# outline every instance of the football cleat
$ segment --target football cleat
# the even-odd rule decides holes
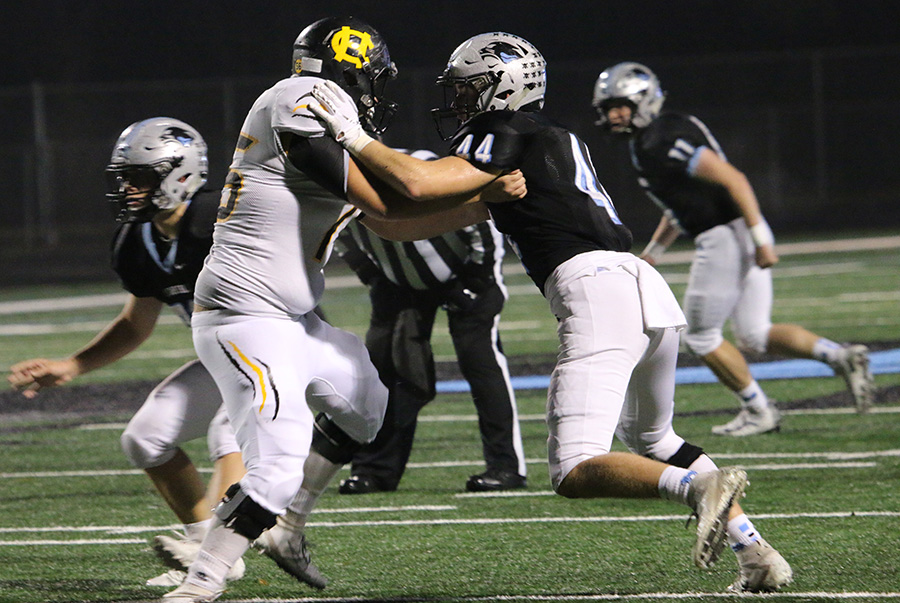
[[[176,570],[187,571],[196,558],[201,546],[199,541],[189,539],[184,535],[178,532],[173,532],[175,537],[164,535],[156,535],[153,540],[153,549],[166,566]],[[244,560],[240,557],[229,570],[226,576],[227,581],[239,580],[243,577],[246,568]]]
[[[760,410],[748,408],[743,408],[734,419],[725,424],[712,427],[711,432],[716,435],[725,435],[735,437],[741,437],[766,433],[780,430],[780,423],[781,415],[770,399],[770,404]]]
[[[182,570],[171,569],[166,572],[156,577],[147,580],[145,584],[146,586],[167,587],[177,587],[183,582],[187,574],[186,572]]]
[[[695,543],[692,548],[692,557],[696,566],[702,569],[708,569],[715,564],[726,544],[727,535],[726,531],[730,508],[742,496],[748,483],[746,472],[734,467],[728,467],[696,475],[692,480],[689,495],[697,520],[697,531]]]
[[[864,414],[869,411],[874,401],[875,393],[874,378],[870,370],[869,361],[869,349],[863,345],[852,345],[845,348],[841,358],[832,367],[837,375],[843,378],[854,399],[856,409],[859,414]]]
[[[527,479],[515,472],[493,469],[489,469],[483,473],[470,476],[466,483],[466,490],[472,492],[487,492],[526,488],[527,484]]]
[[[283,570],[299,580],[317,589],[324,589],[328,582],[311,560],[305,536],[302,532],[293,532],[278,524],[264,532],[254,541],[253,546],[269,557]]]
[[[184,582],[179,587],[172,591],[163,595],[161,603],[207,603],[216,600],[225,591],[221,590],[211,590],[195,584]]]
[[[727,590],[736,593],[749,593],[773,592],[790,583],[793,577],[792,569],[780,553],[764,540],[761,539],[736,551],[739,568],[739,577]]]

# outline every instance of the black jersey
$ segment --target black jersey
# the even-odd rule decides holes
[[[154,297],[167,304],[189,325],[192,308],[195,283],[212,243],[212,234],[219,202],[219,195],[205,189],[194,196],[179,224],[179,232],[176,239],[167,242],[151,223],[124,223],[117,230],[112,242],[112,265],[126,290],[137,297]]]
[[[728,192],[721,186],[693,177],[694,164],[701,148],[706,147],[725,158],[720,146],[706,126],[697,117],[675,113],[664,113],[644,128],[637,131],[630,141],[632,162],[638,173],[638,182],[652,200],[663,209],[671,210],[683,230],[694,237],[715,226],[726,223],[742,215]]]
[[[475,164],[487,164],[506,171],[520,169],[525,176],[528,192],[524,198],[516,201],[489,205],[490,212],[498,230],[507,236],[529,275],[543,292],[544,282],[558,265],[580,253],[598,250],[628,251],[632,242],[631,231],[621,223],[611,200],[596,176],[586,145],[575,135],[539,113],[507,111],[490,111],[478,115],[467,122],[453,138],[451,152]]]

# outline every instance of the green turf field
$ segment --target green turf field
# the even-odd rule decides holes
[[[483,469],[473,406],[466,394],[442,394],[423,411],[409,468],[398,492],[347,497],[328,490],[308,531],[316,561],[332,583],[324,592],[314,591],[291,580],[268,559],[248,551],[246,577],[230,586],[222,601],[601,601],[718,600],[737,572],[733,556],[728,552],[711,572],[698,571],[690,562],[691,533],[682,507],[661,501],[570,501],[551,495],[545,462],[544,391],[518,392],[530,487],[516,496],[473,496],[462,493],[466,477]],[[795,582],[778,595],[752,597],[799,601],[900,601],[900,421],[896,395],[863,417],[844,404],[843,384],[836,378],[765,380],[764,389],[788,408],[781,432],[741,440],[711,436],[709,428],[730,418],[737,404],[719,384],[679,385],[675,426],[680,435],[705,448],[719,463],[744,465],[752,481],[743,505],[765,537],[781,551],[795,569]],[[119,449],[119,423],[129,417],[117,408],[102,417],[22,415],[29,403],[17,396],[0,415],[0,602],[154,601],[166,591],[143,586],[143,581],[163,571],[146,542],[175,521],[142,472],[132,470]],[[885,345],[900,341],[900,248],[784,255],[775,272],[775,322],[797,322],[832,339]],[[115,304],[92,309],[43,309],[32,300],[118,293],[116,284],[0,291],[0,368],[27,357],[64,355],[88,341],[118,310]],[[555,323],[527,277],[513,268],[506,279],[512,294],[501,324],[505,348],[512,359],[555,353]],[[166,321],[138,352],[116,365],[83,378],[81,384],[160,379],[192,356],[189,331],[165,313]],[[342,278],[327,293],[323,304],[331,322],[362,335],[369,315],[366,292]],[[674,263],[660,267],[679,296],[683,290],[688,264]],[[452,346],[440,321],[434,339],[438,359],[452,360]],[[797,403],[814,397],[835,401],[824,409],[802,410]],[[204,441],[189,444],[187,452],[206,469]],[[879,387],[896,392],[900,374],[878,375]]]

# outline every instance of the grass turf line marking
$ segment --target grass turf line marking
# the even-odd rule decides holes
[[[633,523],[675,521],[683,523],[687,512],[675,515],[615,516],[563,517],[497,518],[454,518],[422,520],[380,520],[337,522],[308,522],[307,527],[337,528],[358,527],[414,526],[523,524],[546,523]],[[900,517],[900,512],[878,511],[841,511],[836,512],[786,513],[754,513],[754,519],[827,519],[886,518]],[[0,541],[0,546],[40,545],[47,546],[75,544],[148,544],[142,539],[92,539],[90,540],[62,540]],[[128,533],[164,531],[179,526],[143,526],[129,527],[112,527],[110,533]],[[50,531],[50,528],[5,528],[4,533],[22,533],[40,531]],[[84,528],[71,527],[55,530],[60,532],[95,531],[95,526]]]
[[[854,415],[858,414],[855,408],[846,408],[781,410],[782,415],[792,415],[796,416],[811,415]],[[432,415],[428,416],[420,416],[417,422],[429,423],[452,422],[474,422],[478,419],[477,415]],[[126,428],[127,423],[118,422],[114,423],[97,423],[80,425],[73,428],[77,430],[92,431],[114,430],[120,431]],[[900,406],[880,407],[870,408],[870,414],[900,414]],[[545,414],[524,414],[519,416],[519,421],[545,421]]]
[[[900,450],[851,453],[833,452],[811,453],[756,453],[710,454],[717,459],[750,459],[783,458],[799,459],[808,458],[823,458],[835,461],[848,461],[876,457],[900,457]],[[0,479],[41,478],[60,478],[143,475],[145,471],[134,469],[117,470],[50,471],[42,472],[22,472],[0,473]],[[781,464],[762,464],[744,466],[749,470],[763,470],[813,469],[828,468],[859,468],[876,466],[875,463],[834,462],[829,464],[817,463]],[[483,460],[475,461],[455,461],[420,463],[408,463],[406,468],[424,469],[437,468],[474,467],[483,466]],[[548,462],[543,458],[525,459],[526,464],[542,465]],[[199,468],[200,473],[212,473],[212,468]]]

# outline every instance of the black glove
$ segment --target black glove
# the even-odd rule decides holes
[[[445,283],[442,293],[443,299],[442,307],[446,310],[459,312],[469,311],[475,307],[478,298],[478,294],[467,286],[460,278],[456,277]]]

